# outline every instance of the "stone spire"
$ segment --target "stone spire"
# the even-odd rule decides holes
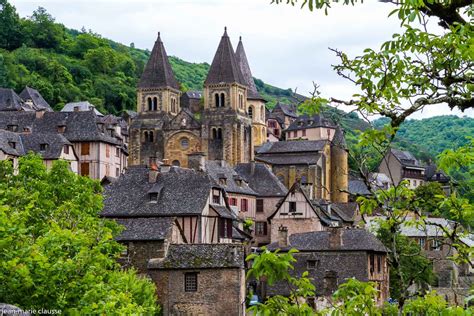
[[[236,59],[244,79],[245,83],[248,88],[248,99],[263,99],[258,92],[255,84],[253,78],[248,61],[246,55],[242,41],[242,37],[240,37],[239,40],[235,55],[236,55]]]
[[[158,31],[158,36],[153,48],[149,59],[147,63],[140,79],[138,87],[141,88],[159,88],[170,87],[175,89],[179,89],[178,83],[175,78],[170,64],[162,40],[161,42],[160,34]]]
[[[237,63],[233,48],[229,38],[227,34],[227,30],[225,27],[225,31],[222,37],[213,60],[207,77],[204,84],[208,84],[231,83],[236,82],[243,85],[246,85],[245,81],[241,72],[240,68]]]

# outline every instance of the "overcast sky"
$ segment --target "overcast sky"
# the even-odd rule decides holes
[[[100,34],[104,37],[126,44],[135,43],[136,48],[146,48],[151,49],[159,30],[168,54],[193,62],[211,62],[225,25],[235,48],[242,35],[248,59],[254,76],[270,84],[283,88],[297,88],[298,92],[307,95],[312,89],[312,81],[320,83],[322,95],[348,99],[355,90],[350,83],[340,78],[332,71],[331,64],[335,64],[339,61],[327,47],[340,49],[352,56],[362,52],[367,47],[377,48],[395,32],[399,31],[399,22],[395,17],[386,18],[394,6],[372,0],[368,0],[354,7],[344,7],[336,4],[326,17],[322,11],[314,12],[284,5],[271,5],[269,0],[94,0],[10,0],[16,7],[21,16],[29,16],[33,10],[39,6],[45,7],[58,21],[70,28],[80,29],[84,27]],[[450,111],[447,106],[434,108],[412,117],[421,118],[444,114],[453,114],[474,116],[474,111],[463,113]]]

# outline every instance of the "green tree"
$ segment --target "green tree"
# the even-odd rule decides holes
[[[101,188],[99,183],[88,178],[79,176],[70,171],[66,161],[56,161],[50,170],[46,169],[40,156],[28,155],[20,159],[18,172],[14,172],[10,162],[6,161],[0,163],[0,284],[0,301],[17,305],[25,309],[58,309],[66,313],[89,314],[156,314],[160,308],[156,306],[155,287],[151,282],[138,276],[134,270],[122,271],[116,261],[123,247],[112,239],[121,229],[115,222],[99,218],[99,213],[102,208]]]
[[[415,200],[417,200],[420,206],[426,214],[430,214],[437,215],[439,207],[439,204],[443,199],[444,192],[439,182],[426,182],[422,185],[418,186],[415,190]]]
[[[39,48],[58,49],[64,40],[66,35],[64,26],[55,22],[54,18],[42,7],[38,7],[38,9],[33,12],[32,16],[28,19],[24,20],[25,34],[31,43],[32,46]]]
[[[6,0],[0,0],[0,48],[9,50],[13,50],[21,46],[22,42],[22,28],[19,16],[16,11],[15,7],[14,7]]]
[[[5,64],[3,55],[1,53],[0,56],[0,87],[6,88],[8,85],[8,74],[7,69]]]

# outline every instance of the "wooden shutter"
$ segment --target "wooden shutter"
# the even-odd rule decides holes
[[[223,218],[219,218],[219,222],[218,220],[219,226],[219,237],[223,238],[224,236],[225,238],[225,219]]]
[[[266,235],[267,235],[267,223],[265,222],[263,222],[263,234]]]
[[[232,238],[232,220],[230,219],[226,219],[227,223],[227,238]]]
[[[89,155],[90,153],[90,144],[87,142],[83,142],[85,143],[81,143],[81,155]]]
[[[259,212],[263,212],[264,210],[264,203],[263,199],[257,199],[256,202],[256,211]]]
[[[89,176],[89,163],[81,163],[81,175],[84,176]]]

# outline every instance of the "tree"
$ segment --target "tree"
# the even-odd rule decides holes
[[[427,182],[422,185],[418,186],[415,190],[415,199],[418,200],[420,206],[424,209],[423,211],[427,214],[432,214],[437,215],[439,207],[439,204],[443,199],[444,192],[441,186],[438,182]]]
[[[19,16],[16,11],[15,7],[14,7],[6,0],[0,0],[0,48],[9,50],[13,50],[21,46],[22,42],[22,28]]]
[[[1,53],[0,55],[0,89],[1,87],[6,88],[8,85],[8,76],[7,69],[5,64],[3,55]]]
[[[32,15],[29,19],[24,21],[25,32],[30,41],[32,46],[39,48],[58,49],[64,40],[66,35],[64,26],[56,23],[53,17],[42,7],[38,7],[38,9],[34,11]]]
[[[102,208],[101,188],[99,183],[88,178],[79,176],[70,171],[67,161],[56,161],[50,170],[46,169],[40,156],[28,155],[20,159],[18,172],[14,171],[9,161],[0,162],[0,283],[0,301],[20,306],[24,309],[56,309],[66,313],[89,314],[156,314],[160,308],[156,306],[155,287],[151,282],[138,276],[134,270],[122,271],[116,261],[123,247],[112,239],[121,229],[115,222],[99,218],[98,214]]]

